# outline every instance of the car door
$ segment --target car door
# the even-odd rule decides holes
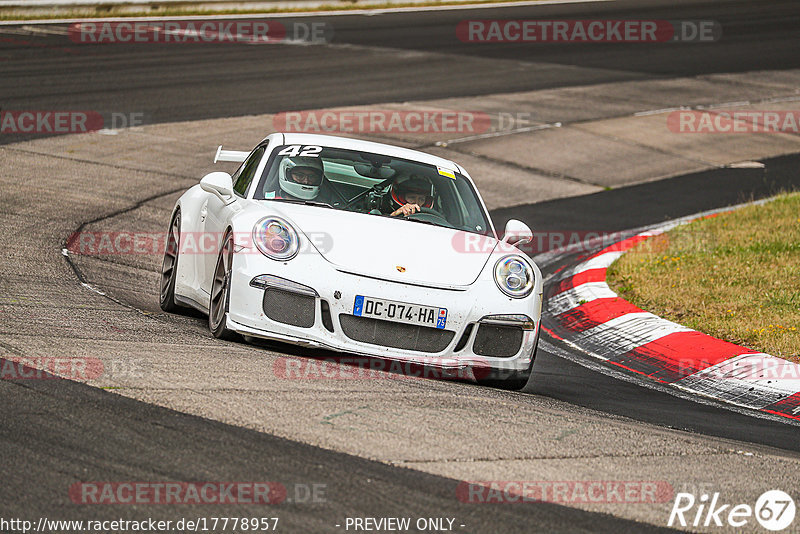
[[[218,254],[221,247],[223,235],[233,214],[241,208],[240,204],[249,186],[256,174],[266,149],[263,145],[256,148],[232,177],[234,190],[234,202],[226,202],[214,194],[209,194],[201,216],[203,247],[202,261],[201,288],[206,294],[210,295],[211,283],[216,265]]]

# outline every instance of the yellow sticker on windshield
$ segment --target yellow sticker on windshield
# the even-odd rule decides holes
[[[441,175],[455,180],[455,172],[447,169],[442,168],[437,166],[438,173]]]

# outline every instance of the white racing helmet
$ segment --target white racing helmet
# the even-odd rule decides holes
[[[300,157],[285,157],[281,162],[279,168],[279,182],[281,190],[293,197],[305,200],[313,200],[318,196],[324,173],[324,169],[322,161],[318,158]]]

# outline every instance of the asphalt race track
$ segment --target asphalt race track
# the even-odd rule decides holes
[[[287,488],[287,501],[264,512],[264,505],[215,505],[214,515],[232,517],[278,516],[281,531],[335,531],[331,520],[346,515],[360,517],[380,515],[401,517],[412,511],[417,517],[457,517],[468,524],[470,531],[487,532],[496,529],[498,518],[492,507],[479,507],[454,500],[457,481],[334,452],[148,405],[70,381],[44,380],[31,387],[20,382],[3,381],[3,454],[6,459],[18,455],[26,457],[25,466],[7,467],[2,493],[4,517],[63,517],[99,520],[140,519],[145,515],[162,521],[208,516],[208,505],[175,507],[153,506],[145,511],[123,505],[109,506],[73,505],[66,499],[65,490],[73,481],[70,473],[81,472],[85,480],[123,479],[128,480],[281,480]],[[638,531],[637,523],[542,502],[536,508],[519,506],[503,514],[502,528],[525,530],[530,524],[551,532]],[[324,504],[294,500],[306,498],[305,487],[324,484]]]
[[[547,503],[478,506],[455,498],[461,480],[669,480],[675,491],[706,486],[752,503],[764,490],[780,488],[798,497],[799,426],[735,411],[712,401],[697,402],[563,357],[569,349],[543,333],[533,377],[522,393],[510,393],[458,382],[398,380],[309,384],[283,382],[267,375],[275,358],[305,357],[306,352],[289,346],[230,344],[210,339],[203,317],[165,316],[157,306],[157,258],[105,260],[65,258],[59,252],[69,234],[79,228],[104,229],[136,224],[150,232],[166,226],[171,204],[201,175],[170,167],[160,172],[146,140],[118,161],[113,150],[126,136],[94,136],[90,142],[19,134],[0,134],[3,168],[2,245],[10,252],[7,272],[0,275],[0,369],[10,357],[73,349],[82,356],[135,357],[165,373],[157,380],[121,384],[116,392],[69,380],[0,380],[0,455],[3,459],[0,518],[117,519],[278,516],[282,532],[342,532],[346,517],[448,517],[460,532],[641,532],[666,528],[670,501],[658,508]],[[65,40],[64,23],[31,27],[0,25],[0,109],[90,109],[102,112],[141,113],[149,125],[227,118],[230,132],[250,116],[292,110],[464,97],[763,70],[778,71],[800,68],[797,2],[618,1],[523,7],[318,17],[336,29],[331,45],[78,45]],[[515,217],[538,231],[626,230],[800,188],[800,156],[785,155],[761,160],[764,168],[718,168],[622,187],[539,202],[533,197],[491,211],[496,227]],[[456,40],[454,28],[462,19],[560,18],[711,20],[721,23],[724,38],[715,43],[574,45],[472,44]],[[71,502],[68,490],[76,481],[280,481],[287,489],[287,500],[279,505],[84,505]],[[325,498],[305,500],[303,490],[318,483]],[[208,157],[186,142],[185,160]]]
[[[316,20],[334,25],[333,46],[286,46],[277,51],[260,46],[201,45],[177,46],[164,44],[79,46],[57,34],[6,34],[0,42],[0,56],[4,73],[0,85],[4,109],[84,109],[144,113],[147,123],[165,122],[278,112],[289,110],[477,95],[617,81],[800,67],[800,59],[794,49],[798,15],[795,2],[787,0],[755,4],[745,1],[725,2],[723,10],[717,2],[606,2],[544,6],[533,12],[528,7],[478,10],[476,18],[493,19],[575,17],[613,19],[617,18],[715,20],[724,27],[724,38],[715,43],[654,44],[583,46],[568,44],[525,44],[463,43],[456,38],[453,28],[474,12],[450,11],[364,16],[322,17]],[[385,49],[408,50],[404,55],[385,54]],[[3,143],[14,140],[13,136],[3,136]],[[196,97],[186,100],[187,91]]]

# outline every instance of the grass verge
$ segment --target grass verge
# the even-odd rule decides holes
[[[647,311],[712,336],[800,363],[800,192],[782,195],[763,205],[755,205],[693,222],[647,240],[620,258],[608,271],[608,283],[620,296]]]

